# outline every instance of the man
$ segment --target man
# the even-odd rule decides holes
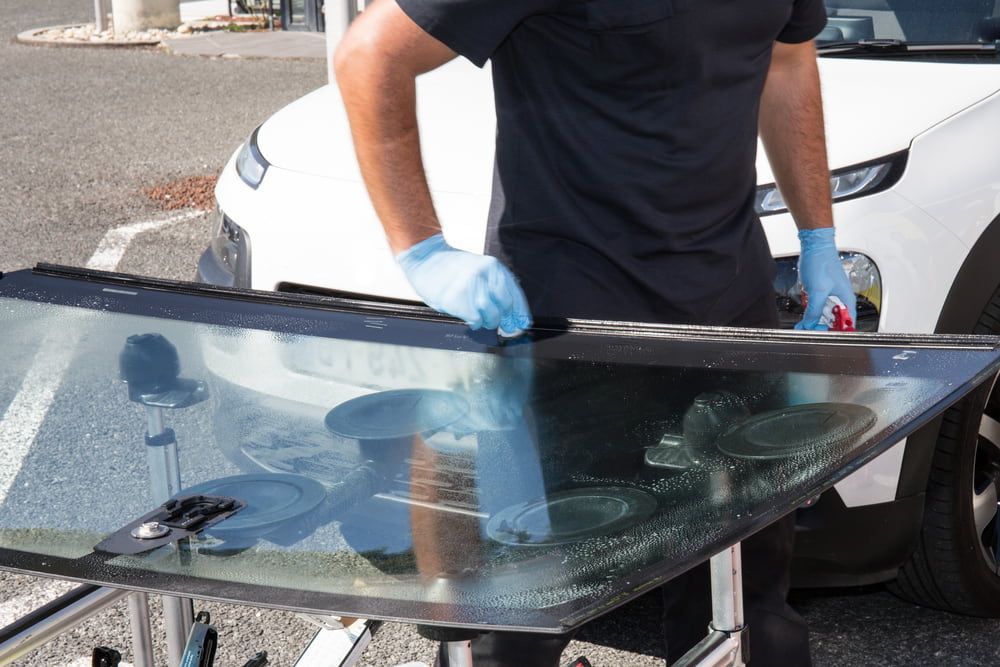
[[[337,51],[335,64],[364,178],[390,244],[416,292],[431,306],[469,323],[513,336],[530,326],[532,315],[693,324],[772,327],[777,324],[772,288],[773,262],[754,208],[756,139],[759,130],[779,186],[801,232],[800,278],[811,299],[799,328],[817,328],[827,297],[836,295],[854,311],[855,299],[836,252],[814,38],[827,22],[823,0],[376,0],[356,22]],[[415,78],[461,55],[480,66],[492,59],[498,118],[496,180],[485,257],[453,249],[442,238],[423,170],[415,111]],[[792,534],[790,518],[760,532],[745,543],[747,616],[753,631],[753,665],[808,665],[806,625],[785,603]],[[706,629],[704,610],[688,613],[708,597],[703,571],[666,586],[668,650],[674,660]],[[554,665],[567,640],[495,633],[476,643],[476,665]]]

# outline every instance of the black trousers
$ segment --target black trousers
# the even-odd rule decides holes
[[[811,665],[807,627],[803,618],[787,604],[794,537],[794,515],[790,515],[756,533],[742,543],[743,584],[745,617],[750,629],[750,664],[754,667],[807,667]],[[668,663],[675,661],[707,635],[711,616],[709,567],[707,562],[661,586],[664,607],[663,633]],[[531,633],[494,632],[483,635],[473,641],[474,667],[556,667],[574,633],[553,636]],[[769,292],[730,321],[731,326],[777,328],[777,319],[773,294]],[[443,649],[438,659],[441,667],[448,667]]]

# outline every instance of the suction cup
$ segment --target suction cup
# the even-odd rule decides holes
[[[328,430],[341,437],[360,440],[391,440],[435,432],[451,424],[465,416],[470,408],[465,399],[450,391],[423,389],[401,389],[370,394],[353,399],[337,406],[326,415],[325,424]]]
[[[877,421],[877,415],[868,408],[860,405],[837,403],[817,403],[786,407],[754,416],[723,434],[716,445],[723,452],[734,457],[752,459],[775,459],[788,457],[802,452],[846,442],[869,430]]]
[[[655,498],[647,493],[636,489],[620,487],[594,487],[574,489],[553,494],[543,500],[511,506],[494,515],[487,524],[487,532],[491,539],[505,544],[528,547],[561,545],[618,532],[647,518],[655,511],[657,504]]]
[[[237,498],[246,502],[247,506],[242,510],[228,519],[210,528],[207,532],[228,542],[254,539],[279,528],[285,528],[300,522],[323,502],[326,496],[325,487],[319,482],[301,475],[287,474],[262,473],[233,476],[209,481],[183,489],[185,495],[216,495]]]

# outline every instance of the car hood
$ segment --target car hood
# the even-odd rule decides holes
[[[492,83],[488,68],[482,71],[463,59],[457,59],[440,68],[417,79],[418,112],[425,170],[433,190],[465,194],[490,193],[495,133],[495,118]],[[258,131],[258,145],[263,156],[275,167],[338,180],[360,181],[361,177],[353,149],[350,129],[337,85],[327,85],[293,102],[267,120]]]
[[[914,137],[998,90],[1000,65],[944,63],[848,58],[820,58],[830,168],[845,167],[906,149]],[[491,182],[495,120],[489,68],[481,71],[462,59],[418,79],[418,109],[427,175],[433,190],[467,194],[488,194]],[[350,130],[337,87],[331,84],[317,90],[282,109],[263,124],[257,137],[262,154],[274,167],[340,180],[361,180],[351,143]],[[761,150],[757,163],[759,183],[773,182],[773,175]]]

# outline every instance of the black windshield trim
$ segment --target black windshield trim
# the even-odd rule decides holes
[[[517,342],[499,340],[495,332],[472,332],[459,321],[423,306],[368,300],[361,300],[232,288],[41,263],[32,270],[9,273],[0,282],[0,297],[5,295],[5,283],[17,282],[29,286],[32,278],[59,278],[182,296],[209,298],[257,304],[262,307],[273,306],[305,309],[294,314],[299,318],[313,310],[447,324],[453,325],[451,340],[456,343],[455,333],[463,331],[470,347],[479,349],[509,347]],[[540,318],[530,332],[535,341],[565,334],[583,334],[607,337],[629,336],[662,340],[681,339],[687,341],[732,342],[751,341],[779,344],[826,345],[866,345],[880,347],[921,347],[971,349],[1000,349],[1000,337],[965,335],[899,334],[866,332],[850,333],[788,331],[675,325],[632,322]],[[156,315],[147,307],[140,308],[135,300],[98,290],[109,310],[138,315]],[[76,305],[72,297],[67,296],[64,305]],[[50,299],[54,292],[45,292]]]

